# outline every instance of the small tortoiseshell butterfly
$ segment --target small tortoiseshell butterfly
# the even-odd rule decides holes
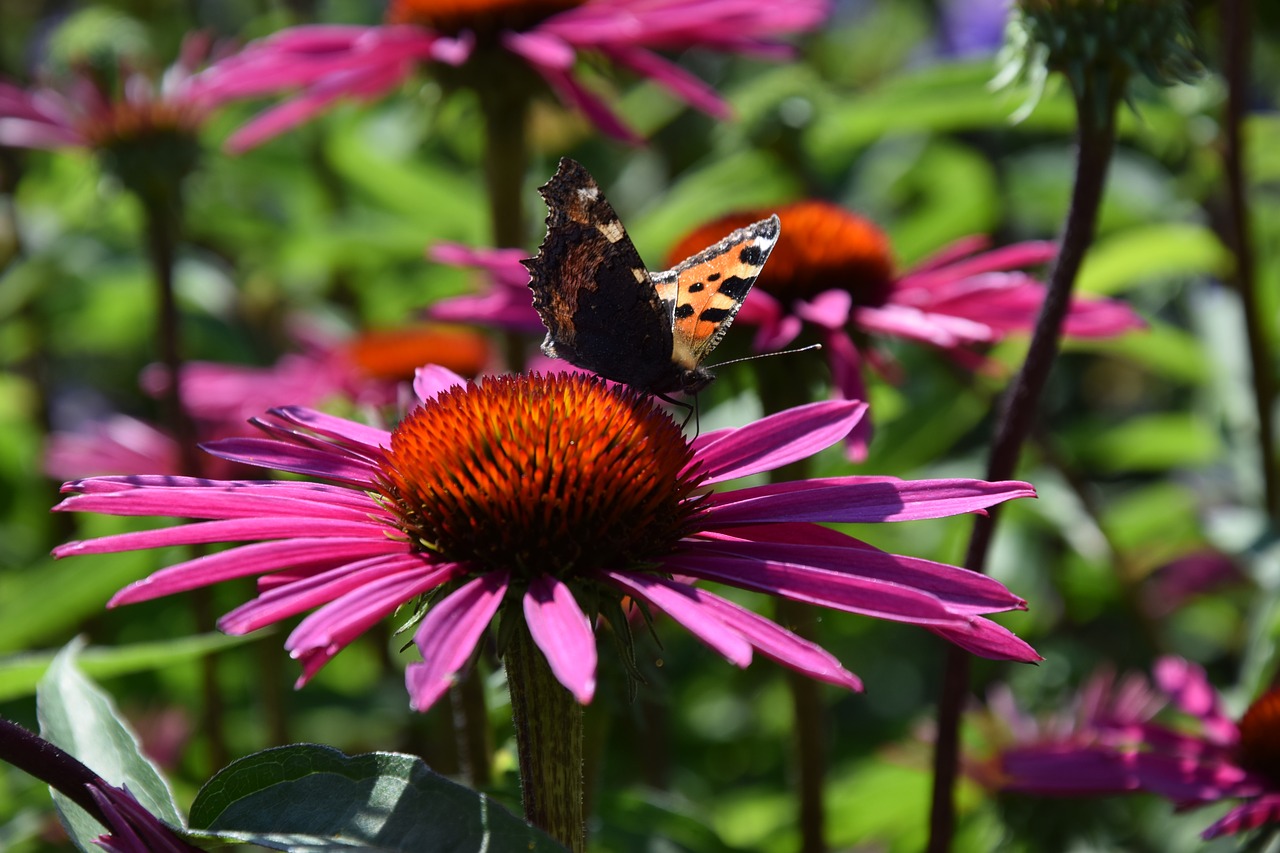
[[[530,270],[534,305],[548,331],[541,348],[543,353],[660,397],[679,391],[694,395],[715,377],[701,363],[724,336],[778,239],[780,224],[777,215],[734,231],[724,239],[665,272],[649,273],[617,216],[588,171],[573,159],[561,158],[556,174],[539,190],[548,205],[547,233],[536,257],[521,262]]]

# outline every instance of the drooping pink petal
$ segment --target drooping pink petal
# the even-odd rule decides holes
[[[851,477],[814,479],[773,484],[713,494],[708,498],[705,525],[708,529],[762,523],[797,521],[867,523],[935,518],[979,511],[1011,499],[1036,496],[1030,484],[1014,481],[992,482],[962,479],[906,481],[855,476]]]
[[[866,403],[854,401],[827,401],[800,406],[760,419],[738,429],[717,432],[713,441],[698,442],[696,460],[702,464],[707,485],[776,469],[794,461],[810,456],[843,439],[862,417],[866,409]]]
[[[332,443],[366,452],[373,451],[390,446],[390,431],[331,415],[304,406],[281,406],[271,409],[263,420],[274,418],[280,421],[302,427],[308,431],[329,439]]]
[[[974,617],[961,627],[940,627],[926,626],[934,633],[973,654],[990,659],[1035,663],[1044,659],[1031,646],[1003,626],[982,617]]]
[[[504,47],[527,60],[536,67],[544,67],[566,73],[572,69],[576,61],[576,54],[572,46],[551,33],[535,31],[523,32],[508,31],[503,33],[502,42]]]
[[[1020,269],[1045,263],[1056,257],[1058,248],[1055,243],[1044,241],[1026,241],[979,254],[972,253],[986,244],[986,238],[965,238],[944,249],[937,255],[902,275],[898,283],[901,288],[929,288],[988,272]]]
[[[68,542],[54,549],[54,557],[61,558],[76,555],[110,553],[178,545],[208,544],[269,539],[331,538],[385,540],[393,530],[381,524],[338,519],[291,516],[281,518],[255,517],[208,521],[112,535],[88,540]]]
[[[302,566],[317,566],[325,569],[375,556],[407,552],[407,545],[387,539],[342,539],[330,538],[308,539],[300,538],[250,544],[193,559],[164,568],[116,593],[108,603],[108,607],[140,602],[214,584],[227,580]]]
[[[715,118],[726,121],[732,119],[732,110],[713,88],[676,65],[649,51],[641,48],[618,46],[604,47],[603,52],[613,60],[665,88],[692,106]]]
[[[1266,825],[1274,825],[1280,823],[1280,794],[1275,793],[1265,795],[1238,805],[1204,831],[1201,837],[1207,840],[1223,835],[1236,834],[1249,831]]]
[[[290,635],[284,646],[293,657],[307,662],[296,686],[301,687],[328,661],[358,636],[406,602],[464,574],[465,569],[455,564],[441,564],[434,567],[419,566],[407,571],[369,580],[359,588],[352,589],[307,616]]]
[[[865,400],[868,396],[862,370],[862,360],[859,352],[846,331],[840,329],[831,331],[824,335],[824,350],[831,370],[833,393],[846,400]],[[874,428],[871,414],[868,410],[846,437],[846,457],[852,462],[861,462],[866,459]]]
[[[588,704],[593,697],[596,684],[597,654],[595,636],[589,619],[581,609],[567,585],[551,575],[541,575],[531,581],[523,600],[523,609],[526,623],[534,641],[544,654],[553,674],[580,704]]]
[[[266,483],[246,485],[240,488],[219,488],[206,480],[210,485],[188,487],[157,487],[90,492],[69,497],[53,508],[57,511],[90,511],[119,516],[162,516],[215,519],[247,519],[265,516],[328,519],[367,523],[370,516],[389,517],[367,494],[341,489],[351,500],[336,502],[328,492],[319,491],[324,484],[288,484],[301,488],[278,492],[265,488]],[[306,486],[316,489],[312,494],[305,493]]]
[[[326,450],[304,447],[264,438],[230,438],[206,443],[202,447],[210,454],[231,461],[335,481],[362,487],[373,481],[379,471],[376,465],[350,454],[340,455],[336,446]]]
[[[1164,656],[1155,663],[1154,672],[1156,683],[1179,709],[1198,718],[1204,727],[1204,732],[1211,742],[1228,747],[1234,746],[1239,741],[1239,727],[1223,711],[1216,691],[1210,684],[1203,668],[1182,658],[1171,656]]]
[[[709,594],[702,590],[655,576],[618,572],[601,572],[603,576],[627,593],[664,612],[704,643],[741,668],[748,667],[752,657],[752,646],[742,634],[722,621],[713,608],[706,603]]]
[[[435,365],[429,365],[415,369],[413,387],[415,393],[420,400],[425,401],[434,400],[440,393],[454,387],[467,385],[467,380],[447,368]]]
[[[218,628],[228,634],[240,635],[274,623],[334,600],[370,581],[415,570],[421,573],[427,570],[425,561],[415,553],[386,554],[344,564],[264,590],[255,598],[229,612],[218,620]]]
[[[504,570],[487,573],[467,583],[430,607],[415,633],[414,641],[423,657],[423,662],[410,664],[406,671],[406,685],[411,698],[411,708],[424,712],[453,684],[455,675],[468,661],[476,644],[501,604],[509,582],[509,573]]]
[[[743,635],[758,650],[768,658],[818,680],[859,692],[863,689],[861,680],[845,669],[835,657],[819,646],[789,631],[777,624],[734,603],[703,590],[702,603],[717,614],[721,620]]]
[[[571,75],[550,66],[534,65],[535,69],[546,81],[561,100],[580,111],[600,130],[616,140],[635,145],[641,144],[644,140],[628,127],[597,97],[577,82]]]
[[[803,602],[887,620],[934,626],[959,626],[968,623],[970,616],[949,612],[944,602],[929,593],[882,580],[820,569],[794,563],[716,554],[709,552],[689,553],[683,550],[667,558],[665,565],[668,569],[690,576]]]

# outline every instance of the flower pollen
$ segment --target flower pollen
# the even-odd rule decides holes
[[[1240,722],[1239,756],[1241,765],[1280,783],[1280,686],[1267,691],[1248,708]]]
[[[585,0],[392,0],[386,16],[388,24],[412,24],[455,35],[463,31],[470,31],[485,35],[492,35],[503,29],[518,30],[526,29],[557,13],[580,5]]]
[[[542,375],[491,377],[482,384],[452,387],[410,414],[393,433],[383,466],[382,494],[415,546],[445,561],[472,564],[476,571],[507,569],[527,579],[546,573],[565,579],[598,569],[621,569],[660,559],[691,529],[699,502],[689,497],[702,478],[684,470],[693,455],[678,426],[646,397],[580,374]]]
[[[808,298],[831,289],[848,290],[856,304],[876,306],[886,302],[893,285],[893,264],[888,236],[870,221],[829,202],[805,199],[780,208],[764,208],[730,214],[701,227],[680,241],[671,253],[671,261],[677,262],[716,242],[729,232],[776,212],[781,221],[781,233],[765,268],[755,285],[785,303]]]

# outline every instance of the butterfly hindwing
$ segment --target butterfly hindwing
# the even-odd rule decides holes
[[[659,298],[648,273],[618,217],[587,170],[571,159],[563,158],[556,173],[540,190],[548,206],[547,233],[536,257],[523,262],[531,274],[532,302],[548,331],[542,349],[549,357],[558,357],[608,378],[647,390],[663,383],[665,374],[671,371],[672,333],[670,310]]]
[[[670,270],[652,275],[659,297],[670,306],[673,326],[673,362],[687,369],[695,369],[717,345],[726,333],[778,239],[781,223],[776,215],[735,231],[716,244],[685,260]]]

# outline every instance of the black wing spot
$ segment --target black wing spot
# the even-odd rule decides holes
[[[706,287],[705,283],[701,282],[695,282],[688,287],[688,293],[698,293],[703,291]]]
[[[731,309],[710,307],[705,309],[698,316],[699,322],[716,323],[720,323],[727,319],[732,313]]]
[[[722,277],[722,273],[716,272],[707,276],[707,280],[710,282],[714,282],[718,280]]]
[[[739,255],[739,261],[750,266],[759,266],[762,262],[762,253],[760,248],[753,244],[742,249]]]
[[[690,302],[677,306],[674,313],[674,317],[677,319],[686,319],[693,316],[695,310]]]
[[[718,290],[719,293],[728,297],[737,302],[743,301],[750,289],[753,279],[746,279],[736,276],[731,276],[723,281]]]

